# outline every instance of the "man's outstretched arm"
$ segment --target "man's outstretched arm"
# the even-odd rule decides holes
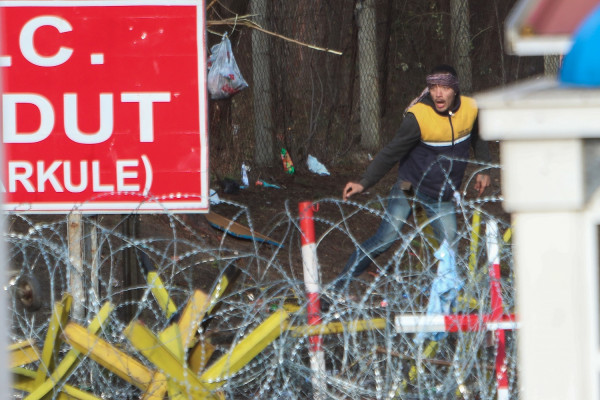
[[[364,186],[359,183],[352,182],[348,182],[345,187],[343,191],[343,195],[342,195],[344,202],[348,198],[355,194],[360,193],[364,190]]]

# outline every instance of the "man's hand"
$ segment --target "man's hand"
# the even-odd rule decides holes
[[[491,180],[490,176],[486,174],[478,174],[476,177],[476,181],[474,187],[474,189],[478,192],[478,196],[481,196],[486,188],[490,186]]]
[[[348,182],[345,187],[343,191],[343,195],[342,195],[344,202],[348,198],[357,193],[361,193],[364,189],[364,188],[360,183]]]

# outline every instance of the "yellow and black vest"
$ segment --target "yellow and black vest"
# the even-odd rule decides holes
[[[408,110],[416,118],[421,134],[421,141],[407,156],[400,164],[399,174],[400,178],[410,181],[416,190],[434,199],[449,200],[455,190],[459,190],[466,167],[466,162],[469,157],[469,149],[471,142],[471,132],[477,117],[478,110],[475,102],[472,98],[461,96],[459,108],[451,112],[441,114],[436,111],[433,106],[422,102],[416,104]]]

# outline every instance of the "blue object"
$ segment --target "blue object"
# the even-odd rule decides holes
[[[209,212],[205,217],[211,226],[225,232],[225,233],[238,238],[252,240],[257,242],[268,243],[283,249],[283,244],[276,242],[267,236],[261,234],[247,227],[222,216],[213,212]]]
[[[437,272],[437,275],[433,282],[426,313],[428,315],[437,315],[441,314],[446,315],[450,314],[458,296],[458,291],[462,288],[463,284],[457,273],[456,264],[456,255],[445,239],[441,246],[433,255],[439,260]],[[419,333],[416,340],[421,341],[425,339],[440,340],[447,336],[447,332],[436,332],[432,333]]]
[[[574,38],[572,47],[568,54],[564,57],[559,79],[560,83],[591,87],[596,87],[600,86],[600,6],[597,6],[580,26],[572,38]]]
[[[281,187],[277,185],[273,184],[271,184],[263,180],[258,180],[256,183],[257,186],[262,186],[268,188],[272,188],[281,189]]]

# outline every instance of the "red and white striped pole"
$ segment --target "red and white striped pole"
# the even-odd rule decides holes
[[[486,230],[490,284],[491,314],[492,320],[499,321],[502,319],[503,311],[503,302],[501,290],[499,251],[500,238],[498,232],[498,227],[497,222],[492,220],[487,223]],[[497,390],[497,400],[509,400],[508,385],[508,379],[506,363],[505,334],[504,330],[496,330],[497,343],[496,366]]]
[[[516,320],[515,315],[508,315],[495,318],[490,315],[466,314],[468,315],[445,315],[441,314],[435,315],[420,315],[409,314],[405,315],[396,315],[394,320],[395,322],[395,328],[398,333],[457,332],[479,332],[484,330],[489,331],[514,330],[519,329],[519,324]]]
[[[308,301],[307,306],[307,315],[308,325],[318,325],[321,323],[320,306],[320,289],[319,268],[316,250],[313,214],[318,208],[311,202],[299,202],[299,223],[301,231],[302,254],[305,289]],[[325,398],[325,363],[324,354],[322,348],[322,335],[309,336],[310,350],[310,359],[312,374],[312,379],[314,398],[319,400]]]

